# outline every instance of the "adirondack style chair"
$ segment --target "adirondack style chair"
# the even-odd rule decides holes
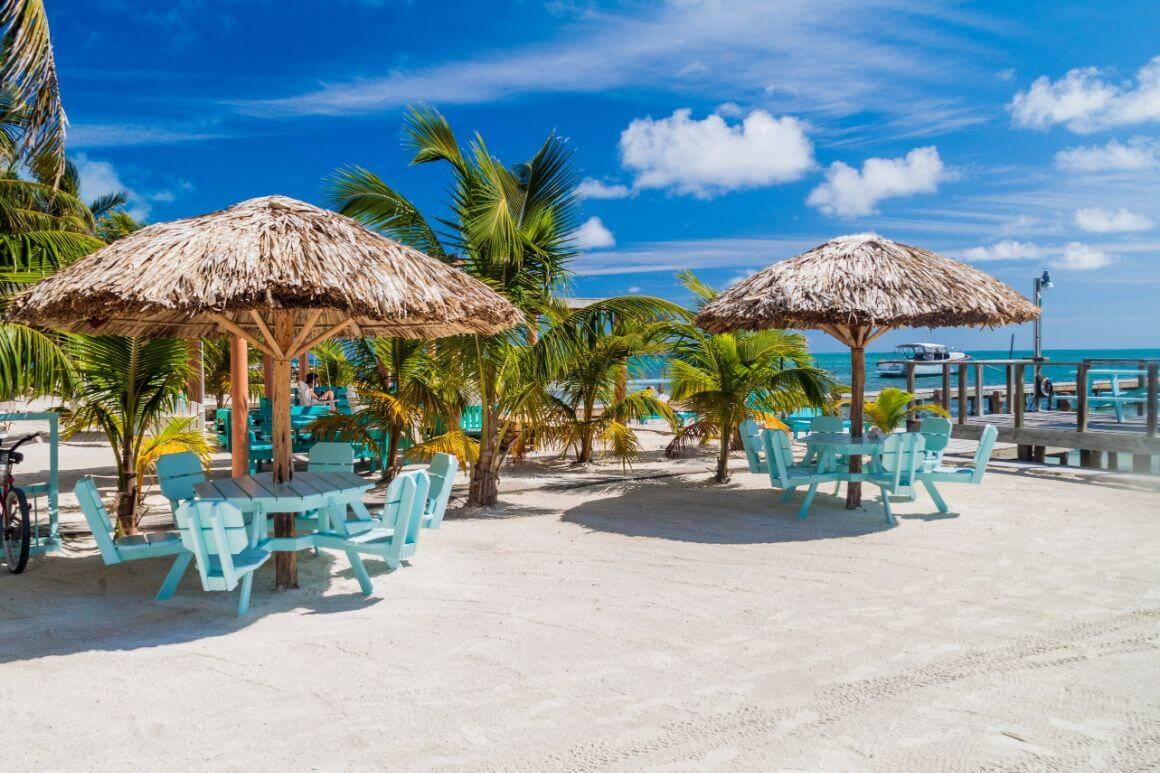
[[[761,435],[761,430],[753,418],[745,418],[739,427],[739,431],[747,460],[749,472],[757,474],[763,473],[768,474],[769,470],[767,459],[763,457],[764,450]]]
[[[251,474],[259,471],[262,461],[273,461],[273,447],[271,443],[263,440],[254,429],[249,429],[249,464]],[[222,446],[228,451],[233,451],[231,446],[233,413],[231,409],[223,409],[222,424],[222,430],[225,440]]]
[[[114,539],[115,530],[93,480],[86,475],[78,481],[74,490],[83,513],[96,542],[105,565],[113,565],[136,560],[177,556],[175,561],[156,596],[157,600],[165,600],[172,596],[193,555],[182,545],[179,532],[171,531],[134,535]]]
[[[866,482],[879,487],[887,523],[896,524],[890,504],[890,495],[898,495],[913,498],[914,488],[918,481],[918,476],[922,467],[925,438],[919,433],[894,433],[887,436],[883,442],[872,469],[866,476]]]
[[[351,533],[349,521],[329,517],[329,529],[315,534],[315,545],[346,551],[355,565],[359,554],[373,555],[384,559],[390,569],[396,569],[402,560],[414,556],[430,485],[430,478],[424,470],[401,473],[391,482],[386,494],[387,503],[376,526],[357,534]]]
[[[272,556],[269,541],[257,533],[257,526],[247,529],[241,510],[228,502],[220,500],[196,500],[181,503],[176,514],[182,544],[192,553],[205,591],[232,591],[240,585],[238,616],[244,615],[248,611],[254,572]],[[254,519],[255,525],[264,519]]]
[[[196,498],[195,486],[206,481],[206,475],[200,459],[194,452],[182,452],[163,455],[158,458],[156,466],[158,479],[162,494],[169,500],[171,510],[176,516],[176,510],[180,502]]]
[[[823,482],[841,481],[840,472],[819,473],[815,464],[795,464],[789,434],[781,430],[766,429],[761,434],[763,445],[768,463],[768,472],[772,487],[784,490],[780,501],[787,502],[791,499],[796,488],[800,486],[809,486],[808,492],[799,511],[799,517],[805,519],[819,484]]]
[[[458,460],[455,456],[443,453],[434,454],[427,471],[430,481],[430,485],[426,500],[421,523],[424,528],[439,529],[451,495],[455,477],[458,470]]]
[[[321,473],[332,472],[343,472],[350,473],[354,472],[355,450],[349,443],[341,442],[319,442],[311,446],[308,455],[308,471]]]
[[[929,417],[921,420],[919,426],[919,432],[925,439],[924,454],[924,466],[932,469],[941,464],[943,455],[949,443],[952,429],[952,424],[950,420],[942,417]]]
[[[980,485],[997,439],[998,430],[995,426],[989,425],[984,428],[971,466],[958,468],[938,466],[932,469],[920,470],[918,478],[930,495],[941,514],[949,511],[947,504],[936,487],[935,483],[962,483],[972,485]]]

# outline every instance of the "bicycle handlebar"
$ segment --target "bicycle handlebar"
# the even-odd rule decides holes
[[[3,449],[10,452],[14,451],[27,442],[39,437],[43,433],[39,432],[35,432],[17,439],[12,446],[7,449]]]

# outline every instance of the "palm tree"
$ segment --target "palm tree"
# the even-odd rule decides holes
[[[39,159],[51,169],[52,187],[56,186],[65,171],[65,142],[68,122],[61,100],[50,31],[43,0],[0,0],[0,28],[4,31],[0,46],[0,81],[13,95],[15,101],[26,108],[26,126],[22,140],[23,154],[28,158]]]
[[[826,372],[814,367],[804,335],[783,330],[741,331],[714,336],[689,324],[676,344],[671,362],[673,401],[695,411],[700,417],[697,424],[682,431],[691,436],[718,437],[720,442],[715,479],[719,484],[729,481],[728,463],[731,439],[745,417],[760,412],[783,412],[807,405],[823,405],[835,383]],[[695,297],[701,307],[715,296],[715,291],[703,284],[689,271],[677,276]]]
[[[940,405],[932,403],[910,406],[910,402],[914,399],[914,395],[898,388],[889,387],[882,390],[874,400],[864,405],[864,416],[871,425],[887,433],[893,432],[911,416],[923,413],[929,413],[946,418],[950,418],[950,413]]]
[[[547,380],[552,384],[554,411],[547,427],[543,429],[544,438],[560,442],[565,452],[575,449],[577,464],[591,463],[597,444],[610,451],[615,458],[626,464],[637,456],[639,443],[629,424],[655,416],[666,417],[675,428],[679,425],[674,411],[649,388],[626,392],[625,376],[638,369],[639,358],[667,354],[676,328],[673,321],[686,315],[681,307],[663,300],[639,295],[606,299],[578,310],[556,309],[547,315],[547,328],[534,347],[540,361],[548,368]]]
[[[575,226],[575,172],[564,141],[552,134],[530,160],[508,169],[492,156],[480,135],[465,149],[461,148],[447,120],[436,111],[424,108],[411,110],[404,127],[404,142],[413,152],[413,163],[446,163],[452,171],[453,183],[449,204],[450,216],[436,221],[446,232],[439,234],[413,204],[368,170],[355,168],[338,171],[329,184],[331,198],[340,211],[434,257],[455,263],[509,298],[533,321],[545,308],[552,293],[566,282],[566,262],[575,254],[570,238]],[[497,502],[500,465],[535,405],[542,404],[543,391],[527,381],[509,378],[529,368],[521,349],[536,332],[529,327],[493,336],[473,336],[441,342],[440,346],[456,352],[471,367],[482,408],[482,431],[478,458],[472,468],[468,505],[487,506]]]
[[[478,445],[459,429],[458,418],[467,398],[463,391],[464,381],[456,379],[457,369],[427,341],[416,339],[386,338],[350,340],[340,345],[345,365],[332,362],[332,367],[347,369],[357,389],[361,408],[352,415],[333,414],[316,420],[308,428],[316,437],[340,437],[367,445],[381,458],[383,480],[392,479],[397,471],[396,459],[405,439],[420,441],[407,451],[409,458],[422,459],[439,452],[450,453],[468,462],[475,461]],[[341,355],[332,348],[325,356],[337,361]]]
[[[186,342],[174,339],[147,340],[114,336],[75,336],[68,342],[68,350],[80,378],[74,397],[75,407],[64,415],[64,436],[68,438],[79,431],[95,426],[103,431],[115,454],[117,473],[117,517],[120,530],[128,534],[136,533],[139,496],[139,475],[146,449],[157,444],[156,437],[170,435],[165,447],[174,451],[184,446],[196,451],[196,444],[172,438],[178,429],[165,427],[164,416],[173,411],[190,375],[189,348]]]

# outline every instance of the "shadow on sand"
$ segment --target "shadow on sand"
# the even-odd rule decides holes
[[[321,615],[364,608],[382,602],[380,595],[364,596],[358,591],[345,556],[324,551],[317,556],[308,551],[299,552],[300,589],[287,592],[275,591],[272,561],[257,571],[250,612],[244,617],[236,617],[237,592],[203,592],[194,566],[190,565],[174,597],[162,603],[153,599],[171,564],[170,559],[147,560],[106,567],[97,553],[84,544],[82,556],[67,541],[64,553],[34,558],[24,575],[0,574],[0,664],[79,652],[129,650],[193,641],[230,634],[278,613]],[[367,557],[366,566],[378,589],[389,582],[390,572],[383,561]],[[327,591],[336,577],[355,592],[336,595]]]
[[[780,492],[770,489],[747,489],[738,486],[691,482],[687,479],[655,479],[604,486],[599,490],[601,495],[565,511],[562,520],[578,524],[592,531],[711,544],[753,544],[806,541],[864,536],[891,529],[876,501],[867,500],[861,509],[849,512],[844,506],[844,498],[818,491],[807,520],[798,519],[797,512],[804,494],[800,491],[790,503],[780,503]],[[644,489],[650,490],[649,495],[641,496]]]

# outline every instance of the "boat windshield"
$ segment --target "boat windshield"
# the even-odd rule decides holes
[[[916,344],[898,344],[895,349],[898,356],[905,359],[920,361],[928,361],[949,359],[949,352],[946,346],[935,344],[918,343]]]

